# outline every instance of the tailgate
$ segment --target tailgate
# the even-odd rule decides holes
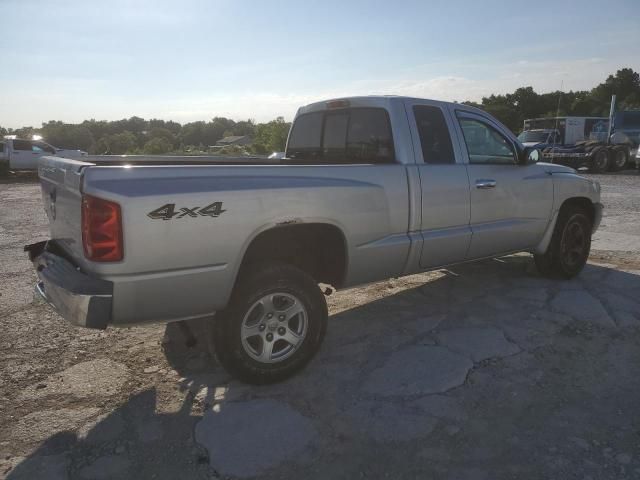
[[[94,164],[60,157],[46,156],[39,160],[38,172],[40,179],[43,203],[49,221],[51,238],[70,256],[81,263],[84,256],[83,252],[81,228],[81,192],[82,170],[86,167]]]

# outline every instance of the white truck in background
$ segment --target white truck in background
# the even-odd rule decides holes
[[[57,148],[41,140],[31,140],[6,137],[0,140],[0,164],[4,163],[11,170],[37,170],[38,166],[38,160],[44,156],[62,156],[66,158],[80,158],[86,156],[87,152],[80,150],[73,150]]]

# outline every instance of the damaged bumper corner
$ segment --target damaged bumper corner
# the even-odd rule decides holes
[[[83,273],[61,254],[52,241],[43,241],[23,247],[36,270],[38,281],[35,287],[36,292],[62,316],[73,325],[90,328],[102,329],[106,328],[111,318],[111,314],[113,294],[113,283],[108,281],[94,278]]]

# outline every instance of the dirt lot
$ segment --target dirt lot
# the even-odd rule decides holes
[[[235,382],[214,365],[201,344],[188,350],[174,325],[98,332],[70,327],[46,306],[33,302],[34,274],[21,249],[25,243],[47,238],[46,219],[41,206],[38,185],[28,180],[0,183],[0,477],[61,479],[152,478],[319,478],[550,479],[640,479],[640,174],[600,175],[607,212],[600,231],[595,236],[591,263],[575,281],[561,282],[539,278],[526,254],[371,285],[330,296],[330,328],[322,351],[306,370],[286,383],[257,389]]]

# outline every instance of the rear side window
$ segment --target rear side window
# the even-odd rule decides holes
[[[389,119],[386,110],[378,108],[353,108],[334,111],[317,112],[299,116],[294,123],[287,150],[287,157],[301,162],[317,161],[321,163],[339,164],[370,163],[391,163],[395,162],[392,136]]]
[[[324,114],[321,112],[300,115],[294,123],[288,144],[288,156],[295,154],[294,158],[307,159],[312,159],[319,158],[321,153],[321,146],[322,127]]]
[[[14,140],[13,142],[13,146],[14,150],[29,151],[33,150],[32,149],[32,142],[23,140]]]
[[[413,110],[420,139],[424,162],[430,164],[455,164],[455,159],[450,134],[443,114],[441,109],[437,107],[421,105],[423,106],[414,106]]]

